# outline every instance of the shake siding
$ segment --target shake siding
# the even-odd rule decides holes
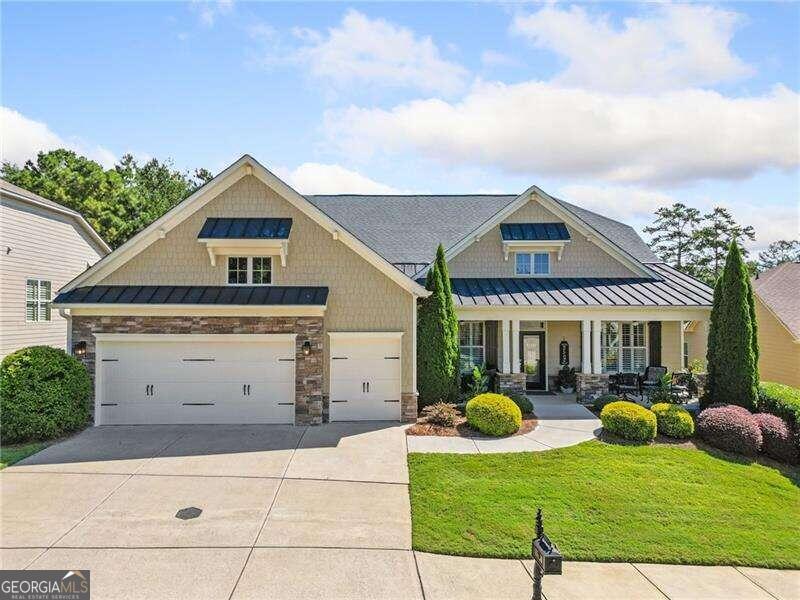
[[[0,358],[22,347],[33,345],[49,345],[66,349],[67,322],[53,309],[50,322],[26,322],[26,279],[31,278],[51,281],[52,297],[64,285],[100,258],[104,254],[72,218],[3,196],[0,200]]]
[[[197,242],[197,235],[207,217],[288,217],[293,219],[288,248],[287,267],[281,267],[279,257],[273,257],[273,283],[277,285],[321,285],[329,287],[328,305],[324,318],[325,331],[403,331],[402,346],[402,390],[405,394],[414,392],[412,367],[414,363],[412,334],[413,306],[412,296],[317,224],[253,176],[246,176],[168,233],[166,237],[155,242],[103,280],[102,284],[159,285],[226,285],[227,261],[225,257],[218,257],[216,267],[212,267],[204,245]],[[324,393],[328,393],[329,336],[324,335]]]
[[[564,248],[561,260],[558,260],[556,252],[550,254],[551,276],[558,277],[618,277],[635,276],[630,270],[595,244],[586,240],[580,233],[567,225],[571,238]],[[499,224],[451,260],[448,265],[451,277],[515,277],[515,258],[513,252],[509,253],[508,261],[504,257]],[[504,221],[508,223],[535,222],[559,222],[563,220],[544,208],[536,200],[531,200]]]
[[[765,306],[760,298],[756,295],[756,315],[758,326],[758,338],[760,350],[759,369],[761,381],[772,381],[795,387],[800,387],[800,343],[794,343],[791,335],[785,327]]]
[[[580,322],[576,321],[551,321],[547,323],[547,353],[548,377],[556,377],[561,367],[559,364],[559,354],[560,344],[562,340],[566,340],[569,344],[569,350],[570,366],[575,368],[577,372],[581,370],[581,343]]]

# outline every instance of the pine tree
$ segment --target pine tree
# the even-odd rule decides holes
[[[417,380],[421,407],[442,400],[448,401],[454,398],[456,390],[457,361],[454,365],[452,345],[452,331],[448,314],[447,301],[452,302],[452,298],[445,295],[445,287],[439,268],[439,261],[435,261],[427,273],[426,288],[431,292],[430,297],[419,299],[417,337]]]
[[[658,208],[655,213],[657,218],[652,225],[644,227],[643,231],[653,236],[650,243],[654,251],[663,261],[680,270],[692,269],[695,238],[695,234],[701,222],[701,214],[698,209],[688,207],[681,203],[674,203],[672,206]]]
[[[708,390],[705,404],[719,402],[739,405],[752,410],[756,408],[758,375],[757,364],[758,348],[756,339],[752,290],[739,246],[734,239],[731,243],[722,274],[715,287],[714,302],[710,322],[708,353]]]
[[[778,241],[770,243],[767,249],[759,253],[758,258],[758,270],[764,271],[783,263],[788,262],[800,262],[800,241],[796,240],[778,240]]]

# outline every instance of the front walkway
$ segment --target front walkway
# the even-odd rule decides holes
[[[542,451],[574,445],[597,437],[601,428],[600,420],[588,409],[576,403],[574,394],[558,394],[553,396],[530,396],[538,422],[537,428],[528,433],[500,439],[429,436],[408,436],[408,451],[424,453],[480,453]]]
[[[411,526],[404,426],[383,423],[340,423],[307,428],[287,426],[172,426],[92,428],[0,472],[0,569],[90,569],[93,598],[182,599],[396,599],[435,600],[531,598],[530,561],[465,558],[414,552],[411,548]],[[637,598],[678,599],[695,598],[790,600],[800,595],[799,571],[624,564],[566,563],[563,576],[546,576],[543,589],[548,600]],[[176,511],[188,507],[202,508],[200,517],[190,520],[176,519]],[[576,421],[555,404],[550,422]]]

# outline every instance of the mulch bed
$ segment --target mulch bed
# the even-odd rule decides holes
[[[451,427],[444,427],[427,423],[421,420],[406,429],[406,435],[476,438],[498,439],[492,436],[488,436],[469,427],[464,416],[459,416],[455,426]],[[527,413],[523,415],[522,425],[516,433],[505,437],[511,437],[528,433],[534,430],[538,423],[533,413]]]

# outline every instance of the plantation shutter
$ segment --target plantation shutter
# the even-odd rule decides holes
[[[661,366],[661,321],[652,321],[648,323],[648,332],[649,346],[648,350],[649,358],[649,366]]]

